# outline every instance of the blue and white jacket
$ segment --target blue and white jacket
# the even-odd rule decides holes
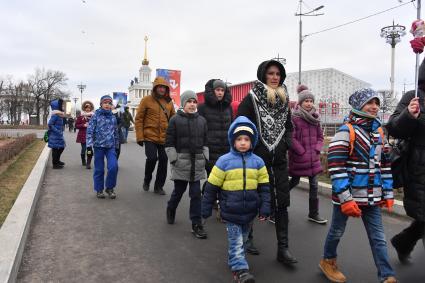
[[[378,130],[382,123],[377,119],[366,118],[352,112],[347,122],[353,125],[355,133],[354,150],[350,156],[350,132],[347,125],[342,125],[331,141],[328,152],[328,167],[332,182],[332,199],[335,204],[341,204],[354,199],[358,205],[370,206],[379,205],[385,199],[393,199],[393,195],[391,166],[391,162],[389,156],[389,146],[386,140],[382,141],[381,135]]]
[[[111,110],[106,110],[99,108],[92,117],[90,121],[87,129],[86,140],[86,146],[89,147],[115,148],[119,148],[119,139],[118,132],[117,123],[116,119]]]
[[[269,176],[264,161],[250,150],[250,151],[243,153],[236,151],[233,144],[232,134],[237,126],[243,125],[250,127],[254,132],[254,139],[252,142],[252,148],[254,148],[258,140],[258,134],[255,125],[246,117],[240,115],[231,125],[228,132],[228,139],[231,146],[230,152],[220,157],[215,164],[209,176],[205,189],[202,202],[202,217],[206,218],[211,216],[212,206],[218,193],[220,199],[221,217],[225,220],[229,222],[242,225],[249,223],[259,214],[262,216],[269,216],[270,212]]]

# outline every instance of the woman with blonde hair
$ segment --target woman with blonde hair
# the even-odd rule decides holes
[[[290,253],[288,247],[288,208],[290,204],[287,153],[291,143],[291,133],[293,129],[289,104],[289,97],[287,93],[286,87],[283,83],[286,77],[286,73],[284,67],[280,62],[273,60],[269,60],[261,63],[258,68],[257,73],[258,80],[254,82],[253,86],[248,95],[243,100],[238,108],[238,116],[246,116],[257,126],[260,141],[254,149],[254,153],[261,157],[264,161],[266,165],[270,179],[271,202],[272,212],[275,216],[275,224],[278,248],[277,256],[277,260],[286,264],[293,264],[298,262]],[[258,254],[258,251],[253,247],[252,240],[247,244],[247,252]]]

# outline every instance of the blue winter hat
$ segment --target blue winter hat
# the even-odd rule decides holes
[[[364,106],[365,105],[373,99],[375,98],[378,99],[379,104],[380,104],[380,100],[379,96],[377,92],[370,88],[361,88],[363,89],[356,90],[349,98],[349,103],[353,108],[357,110],[361,110]]]
[[[108,103],[108,102],[112,104],[113,100],[111,96],[109,95],[105,95],[101,97],[100,101],[100,105],[102,105],[104,103]]]

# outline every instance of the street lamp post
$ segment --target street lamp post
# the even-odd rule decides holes
[[[82,94],[84,90],[86,87],[86,85],[83,85],[81,82],[78,86],[77,84],[77,87],[80,91],[81,96],[80,101],[80,105],[82,111]]]
[[[302,12],[302,5],[303,0],[299,0],[299,13],[296,13],[295,16],[299,16],[299,61],[298,80],[298,85],[302,84],[301,83],[301,72],[302,52],[302,45],[303,41],[302,28],[302,16],[317,16],[324,15],[323,13],[319,14],[311,14],[325,7],[322,5],[308,12]]]
[[[405,30],[405,26],[399,25],[394,25],[394,20],[392,25],[381,28],[381,32],[380,36],[386,39],[386,43],[390,44],[391,46],[391,76],[390,80],[391,84],[391,99],[395,98],[394,97],[394,80],[395,50],[395,45],[401,41],[401,37],[405,35],[406,34]]]
[[[75,118],[77,115],[76,116],[77,110],[76,105],[78,98],[79,97],[75,97],[73,98],[75,106],[75,112],[74,110],[75,114]]]

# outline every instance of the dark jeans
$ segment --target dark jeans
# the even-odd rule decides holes
[[[84,156],[86,155],[86,143],[81,143],[81,155]]]
[[[384,228],[382,223],[381,210],[380,206],[368,206],[366,207],[360,207],[362,211],[362,218],[369,240],[369,241],[376,267],[377,267],[379,280],[382,280],[390,276],[394,276],[395,274],[390,264],[387,249],[387,245],[384,232]],[[332,221],[326,240],[324,250],[324,258],[328,259],[337,258],[337,248],[341,238],[344,233],[348,216],[342,213],[339,205],[334,205],[333,210]]]
[[[64,150],[64,148],[52,148],[52,163],[53,165],[57,165],[59,164],[61,155]]]
[[[190,218],[193,224],[201,224],[201,198],[200,181],[191,182],[180,180],[174,180],[174,189],[168,202],[168,207],[173,210],[176,210],[181,199],[183,195],[187,188],[188,183],[189,185],[190,209]]]
[[[316,176],[310,176],[308,177],[309,181],[309,198],[312,199],[317,199],[318,197],[318,175],[314,175]],[[290,190],[291,190],[299,184],[301,176],[294,176],[290,179],[289,184],[289,186]]]
[[[126,143],[128,138],[129,128],[127,127],[122,127],[122,131],[123,135],[124,143]]]
[[[155,187],[159,187],[161,188],[164,186],[167,174],[167,170],[168,160],[167,156],[165,152],[165,146],[160,144],[152,143],[154,142],[144,141],[145,148],[146,162],[145,169],[145,173],[144,182],[149,184],[152,179],[152,174],[155,168],[157,162],[158,160],[158,165],[156,178],[155,183]]]
[[[418,240],[423,239],[424,239],[425,235],[425,222],[414,220],[410,225],[410,226],[405,229],[394,237],[395,238],[398,245],[399,249],[402,253],[407,254],[411,253],[415,246]],[[424,241],[424,246],[425,244],[425,239]]]

